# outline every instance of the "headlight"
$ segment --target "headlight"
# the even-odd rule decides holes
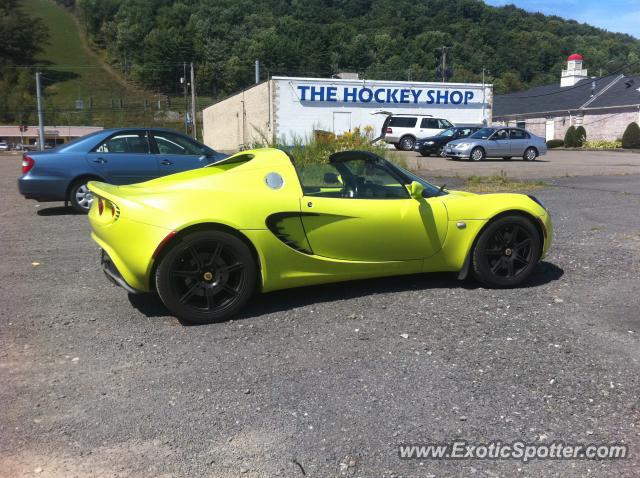
[[[434,141],[428,141],[424,143],[427,145],[433,145],[434,143]]]
[[[459,149],[464,150],[468,149],[471,145],[470,143],[461,143],[456,145],[453,147],[457,147]]]

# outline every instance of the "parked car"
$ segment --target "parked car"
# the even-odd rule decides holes
[[[385,120],[382,129],[382,137],[385,142],[392,144],[398,149],[408,151],[413,150],[417,138],[422,138],[428,136],[433,136],[444,130],[453,126],[448,120],[441,118],[436,118],[428,115],[408,114],[390,114]]]
[[[77,211],[87,213],[94,197],[87,187],[88,181],[97,180],[119,185],[146,181],[157,177],[206,166],[227,157],[181,133],[165,129],[126,128],[103,130],[83,137],[48,151],[23,153],[22,175],[18,180],[19,191],[26,198],[41,201],[68,201]]]
[[[7,151],[9,150],[9,146],[7,142],[5,141],[0,141],[0,151]]]
[[[273,149],[244,151],[211,166],[131,186],[116,186],[93,181],[88,185],[96,198],[88,216],[94,239],[102,250],[102,268],[110,280],[130,292],[156,292],[172,314],[186,321],[204,323],[228,319],[241,310],[256,291],[266,292],[280,289],[365,278],[439,271],[457,271],[461,279],[471,273],[489,287],[512,287],[525,282],[545,254],[552,239],[552,220],[540,201],[524,194],[494,194],[478,195],[436,187],[409,172],[369,152],[348,151],[332,154],[326,162],[299,164],[284,151]]]
[[[437,135],[416,140],[414,149],[423,156],[430,156],[431,154],[442,155],[445,146],[451,141],[467,137],[479,130],[479,126],[470,127],[456,126],[442,131]]]
[[[482,128],[467,138],[449,142],[445,148],[444,153],[446,157],[457,159],[470,159],[476,161],[480,161],[486,158],[501,158],[505,160],[509,160],[516,156],[528,161],[534,161],[538,156],[546,154],[547,150],[546,140],[520,128],[511,128],[498,126]]]

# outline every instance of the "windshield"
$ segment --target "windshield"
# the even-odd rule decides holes
[[[439,133],[438,136],[449,137],[453,136],[455,133],[455,128],[449,128]]]
[[[481,139],[487,139],[494,133],[495,129],[493,128],[482,128],[470,136],[470,138]]]
[[[425,189],[423,195],[425,197],[431,197],[444,195],[449,194],[440,188],[433,185],[422,178],[399,166],[393,163],[389,162],[390,166],[402,175],[409,182],[416,181],[423,185]]]

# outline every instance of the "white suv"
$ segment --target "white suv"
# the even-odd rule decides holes
[[[440,132],[453,126],[448,120],[441,118],[435,118],[429,115],[407,114],[393,114],[386,118],[382,128],[382,137],[385,142],[392,144],[398,149],[406,151],[413,150],[416,139],[434,136]]]

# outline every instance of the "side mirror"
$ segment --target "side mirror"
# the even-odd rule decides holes
[[[414,181],[408,186],[409,192],[411,197],[415,199],[421,199],[423,196],[424,186],[420,183],[416,181]]]
[[[328,172],[324,174],[324,183],[327,184],[339,184],[339,181],[338,176],[336,173]]]

